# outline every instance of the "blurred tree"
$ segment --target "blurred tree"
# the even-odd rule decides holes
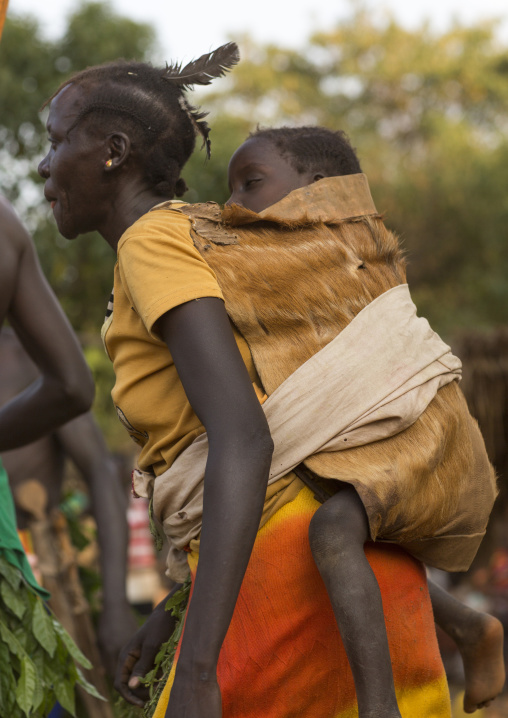
[[[410,261],[409,278],[417,304],[438,330],[449,334],[458,327],[485,327],[508,322],[508,244],[505,239],[508,214],[508,170],[505,162],[508,151],[508,47],[497,38],[495,21],[468,27],[456,26],[443,34],[433,33],[428,26],[406,31],[391,18],[381,19],[360,8],[332,31],[315,34],[303,51],[284,50],[274,46],[258,47],[246,38],[240,42],[242,61],[229,80],[207,96],[207,104],[249,125],[322,124],[334,129],[344,129],[350,136],[369,178],[377,205],[386,215],[388,224],[401,234]],[[216,134],[222,133],[222,121],[219,117],[213,126]]]

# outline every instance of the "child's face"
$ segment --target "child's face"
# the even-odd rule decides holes
[[[230,161],[228,171],[228,179],[231,195],[227,203],[240,205],[255,212],[259,212],[280,200],[295,189],[305,186],[320,178],[315,176],[311,172],[299,173],[288,160],[281,156],[275,146],[269,141],[255,137],[248,140],[236,150]]]

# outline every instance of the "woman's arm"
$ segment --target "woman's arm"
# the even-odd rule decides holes
[[[19,395],[0,408],[0,451],[18,447],[35,439],[87,410],[93,401],[93,381],[76,337],[71,327],[41,271],[31,239],[8,204],[0,199],[0,250],[3,254],[0,269],[0,326],[6,315],[28,353],[41,372],[41,376]]]
[[[216,667],[221,646],[228,628],[259,525],[266,489],[273,446],[264,413],[257,399],[249,376],[236,344],[222,299],[205,298],[184,304],[168,312],[158,321],[158,329],[169,349],[191,405],[206,429],[209,441],[209,452],[204,483],[204,501],[199,563],[167,715],[173,718],[221,718],[220,696],[216,681]]]

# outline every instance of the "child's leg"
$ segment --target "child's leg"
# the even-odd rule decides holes
[[[343,489],[326,501],[314,514],[309,529],[310,544],[313,556],[327,589],[352,671],[355,684],[360,718],[401,718],[396,699],[382,603],[378,583],[365,556],[364,544],[369,538],[368,521],[363,505],[355,489],[347,484]]]
[[[464,709],[466,713],[471,713],[483,706],[488,705],[502,690],[505,680],[505,672],[503,654],[503,626],[495,617],[474,610],[459,601],[441,587],[429,580],[428,585],[436,622],[455,642],[461,654],[464,665],[466,687],[464,701]]]

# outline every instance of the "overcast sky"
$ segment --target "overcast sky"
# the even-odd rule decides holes
[[[301,46],[312,31],[329,27],[351,12],[352,3],[348,0],[240,0],[191,0],[175,2],[170,0],[112,0],[113,7],[119,12],[134,19],[149,22],[156,27],[164,59],[192,59],[230,39],[247,32],[257,40],[273,41],[280,45],[294,47]],[[402,24],[413,27],[427,18],[436,28],[444,29],[455,19],[466,23],[489,17],[500,17],[500,30],[504,37],[508,36],[508,0],[381,0],[364,0],[364,5],[382,13],[384,8],[392,12]],[[66,15],[79,5],[79,0],[10,0],[9,13],[31,13],[40,19],[49,36],[58,36],[64,28]]]

